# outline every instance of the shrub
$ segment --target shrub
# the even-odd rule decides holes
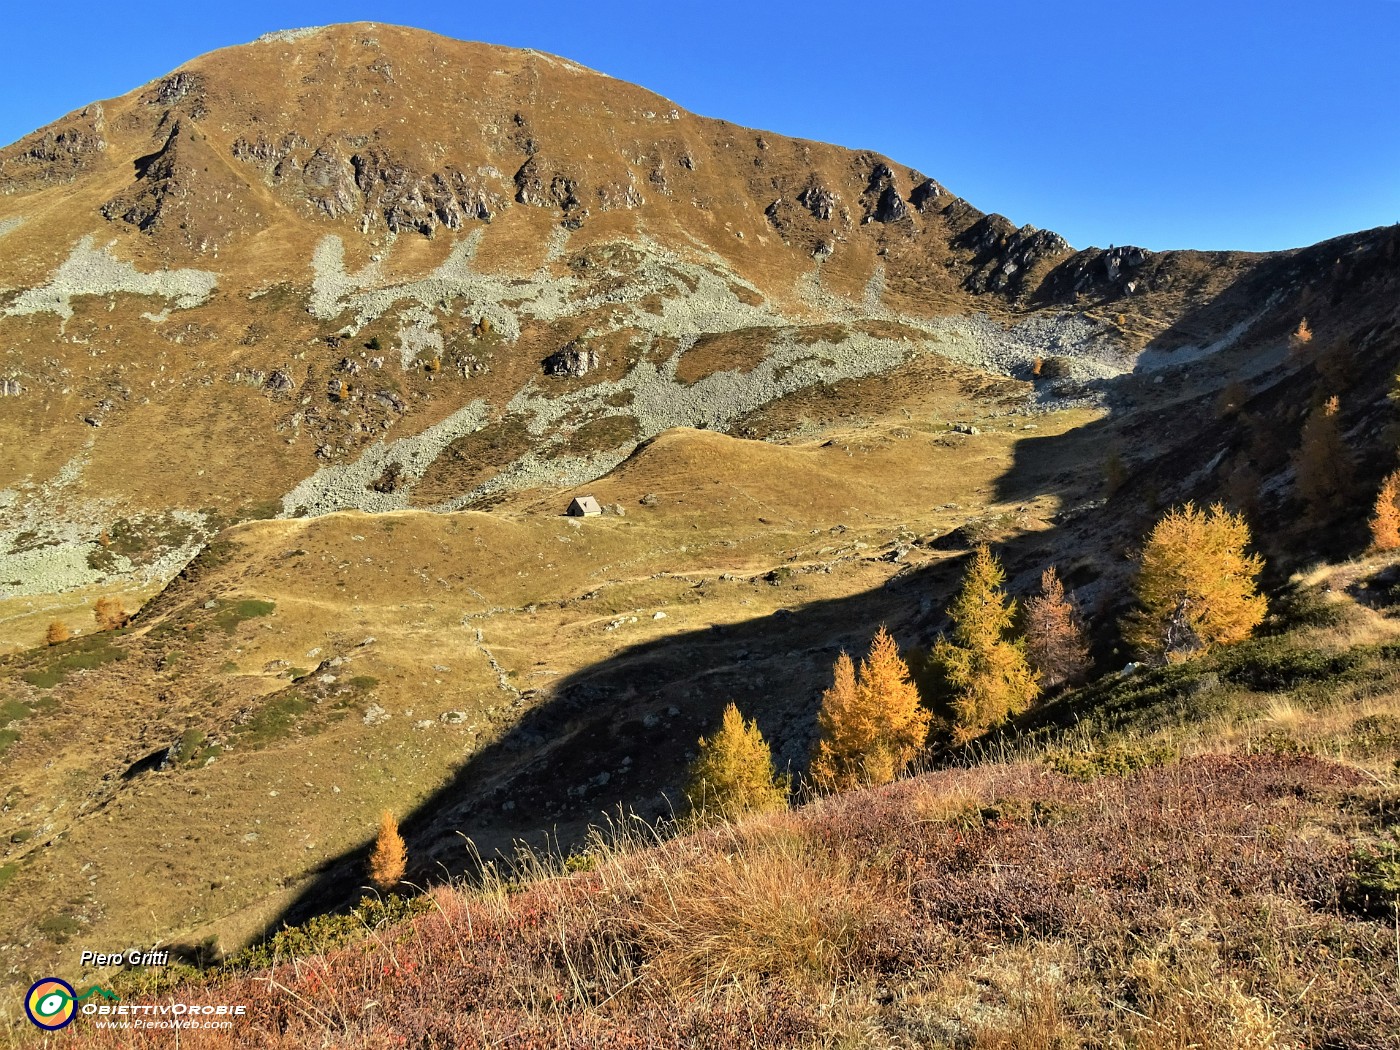
[[[1244,519],[1217,504],[1202,512],[1190,502],[1167,513],[1155,526],[1141,554],[1135,588],[1139,606],[1124,622],[1124,637],[1145,654],[1170,658],[1248,638],[1267,613],[1266,598],[1256,593],[1256,579],[1263,567],[1262,558],[1244,553],[1252,538]]]
[[[376,845],[369,862],[370,877],[375,886],[384,891],[394,888],[403,878],[406,867],[406,846],[399,832],[397,823],[391,812],[385,810],[382,815]]]
[[[1392,916],[1400,906],[1400,827],[1391,826],[1384,829],[1384,834],[1373,844],[1358,845],[1352,855],[1353,873],[1346,897],[1347,901],[1353,908],[1366,914]]]
[[[1003,595],[1004,570],[985,544],[977,551],[965,577],[962,590],[948,613],[953,621],[952,640],[940,639],[932,652],[953,691],[953,705],[956,715],[954,738],[962,743],[1011,715],[1020,713],[1034,700],[1039,690],[1037,680],[1027,661],[1023,642],[1010,637],[1016,603]]]
[[[1247,386],[1239,380],[1233,380],[1227,384],[1221,393],[1217,402],[1217,414],[1222,419],[1228,419],[1237,415],[1242,409],[1249,396],[1249,391]]]
[[[46,633],[46,644],[50,646],[55,646],[71,639],[71,633],[65,624],[60,621],[53,621],[48,626]]]
[[[1074,608],[1065,597],[1064,587],[1052,565],[1042,573],[1041,593],[1027,601],[1025,608],[1026,632],[1026,653],[1030,663],[1038,673],[1043,687],[1051,688],[1064,684],[1073,684],[1083,680],[1089,670],[1089,650]]]
[[[834,683],[824,692],[818,722],[820,734],[811,768],[812,779],[824,790],[842,789],[864,784],[890,783],[913,759],[926,742],[931,714],[920,706],[918,692],[891,636],[882,624],[875,635],[868,658],[862,661],[858,674],[848,654],[842,652],[833,667]]]
[[[700,737],[697,757],[691,767],[686,793],[690,803],[692,819],[698,822],[715,819],[732,821],[745,814],[786,808],[789,789],[788,778],[775,776],[771,752],[755,721],[745,722],[735,704],[729,703],[724,710],[720,729],[711,738]]]
[[[1056,771],[1077,780],[1088,781],[1104,776],[1126,777],[1140,770],[1167,763],[1176,758],[1176,752],[1170,745],[1162,744],[1153,745],[1120,742],[1097,746],[1093,750],[1060,752],[1049,757],[1050,764]]]
[[[129,619],[129,615],[124,609],[119,599],[108,597],[98,599],[94,607],[94,617],[99,630],[114,630],[123,627]]]

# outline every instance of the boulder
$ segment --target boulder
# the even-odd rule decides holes
[[[581,378],[598,367],[601,360],[597,352],[578,347],[575,342],[571,342],[564,347],[547,357],[542,363],[543,373],[553,376]]]

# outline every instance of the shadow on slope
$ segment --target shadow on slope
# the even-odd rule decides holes
[[[649,821],[670,815],[697,737],[712,730],[730,699],[759,723],[780,765],[801,772],[811,745],[820,695],[839,649],[861,652],[879,623],[887,624],[903,648],[931,644],[962,573],[961,555],[898,574],[878,589],[848,597],[809,603],[754,620],[679,634],[627,649],[556,683],[504,736],[467,761],[451,781],[400,823],[411,857],[410,881],[421,886],[472,874],[480,861],[462,839],[469,836],[487,859],[520,840],[569,853],[604,814],[632,814]],[[1294,324],[1296,302],[1281,300],[1232,346],[1213,355],[1190,386],[1153,382],[1159,372],[1139,371],[1106,384],[1112,411],[1104,419],[1058,437],[1024,440],[997,488],[997,499],[1011,502],[1062,487],[1069,496],[1119,448],[1128,474],[1109,498],[1064,508],[1053,530],[1020,534],[997,546],[1014,593],[1026,594],[1044,565],[1055,561],[1100,630],[1100,665],[1109,670],[1126,658],[1113,649],[1112,624],[1126,603],[1127,553],[1167,503],[1217,498],[1220,483],[1211,460],[1245,441],[1242,424],[1202,415],[1239,364],[1275,345]],[[1182,317],[1147,347],[1165,352],[1216,328],[1287,267],[1296,267],[1318,315],[1313,329],[1330,340],[1351,336],[1376,310],[1356,311],[1357,300],[1397,280],[1394,265],[1347,273],[1322,266],[1335,242],[1252,269],[1224,293],[1235,305],[1208,304]],[[368,843],[328,861],[267,932],[355,902],[364,884]],[[1296,362],[1253,390],[1251,405],[1263,412],[1286,409],[1317,384],[1317,369]],[[1361,254],[1389,260],[1394,232],[1342,238]],[[1386,364],[1400,355],[1400,342],[1391,335],[1374,356]],[[1391,333],[1373,326],[1367,339]]]

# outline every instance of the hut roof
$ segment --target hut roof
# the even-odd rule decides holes
[[[573,498],[567,509],[566,513],[571,516],[587,516],[598,515],[602,514],[602,509],[596,498],[590,494]]]

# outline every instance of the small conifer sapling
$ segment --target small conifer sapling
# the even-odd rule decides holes
[[[1400,469],[1387,474],[1380,488],[1369,523],[1373,548],[1378,551],[1389,551],[1400,549]]]
[[[1089,670],[1089,649],[1074,608],[1066,598],[1064,588],[1054,567],[1050,566],[1042,573],[1040,594],[1027,600],[1025,607],[1026,653],[1030,663],[1039,674],[1042,687],[1049,688],[1081,682]]]
[[[1245,640],[1265,618],[1267,600],[1257,593],[1257,578],[1264,566],[1263,558],[1246,553],[1252,537],[1243,517],[1217,504],[1203,512],[1191,502],[1170,511],[1159,520],[1142,549],[1134,587],[1139,606],[1124,622],[1124,637],[1146,655],[1177,659],[1216,646]]]
[[[369,862],[371,882],[382,891],[387,891],[398,885],[405,873],[407,852],[405,843],[399,831],[396,820],[390,811],[386,810],[382,814],[376,843]]]
[[[833,666],[833,684],[824,692],[818,717],[819,735],[810,770],[813,781],[820,789],[831,790],[888,783],[896,778],[919,753],[927,739],[931,715],[922,705],[907,665],[885,627],[881,626],[873,639],[869,655],[857,669],[848,654],[842,652]]]
[[[933,652],[954,692],[953,705],[956,717],[954,740],[966,741],[1007,718],[1024,711],[1040,692],[1037,677],[1027,661],[1024,642],[1011,633],[1017,605],[1002,592],[1005,575],[999,562],[984,543],[977,549],[959,594],[949,611],[953,626],[951,639],[940,639]]]
[[[775,774],[771,752],[755,721],[746,722],[733,702],[725,707],[718,732],[699,739],[697,756],[690,768],[686,791],[693,821],[725,820],[732,821],[746,814],[783,809],[788,805],[789,778]]]

